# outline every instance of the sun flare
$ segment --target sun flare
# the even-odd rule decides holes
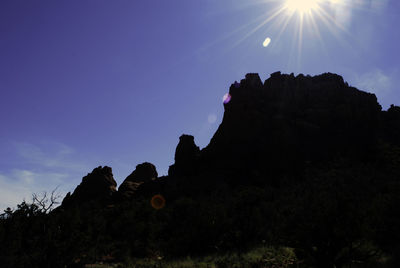
[[[226,35],[221,39],[226,39],[231,37],[238,32],[244,29],[248,29],[243,35],[234,42],[231,47],[234,48],[250,37],[258,32],[263,32],[261,37],[257,39],[263,47],[270,47],[269,51],[278,51],[280,46],[284,44],[281,40],[289,37],[291,46],[288,64],[293,65],[300,66],[301,62],[301,58],[304,48],[309,49],[310,47],[321,48],[325,53],[327,44],[324,39],[330,34],[338,40],[342,45],[350,45],[346,38],[351,37],[348,28],[350,24],[353,10],[361,10],[363,0],[253,0],[255,5],[261,4],[267,7],[266,12],[255,18]],[[227,97],[227,102],[231,99]],[[373,1],[382,1],[380,0],[370,0]],[[306,44],[303,49],[303,43]],[[318,44],[311,44],[312,42]]]
[[[293,12],[297,12],[301,14],[313,12],[311,11],[316,10],[318,9],[320,0],[286,0],[285,4],[285,8],[289,11],[293,13]]]

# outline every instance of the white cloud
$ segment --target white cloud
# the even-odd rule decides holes
[[[77,185],[81,179],[91,169],[77,158],[74,150],[70,147],[60,143],[48,142],[37,145],[29,143],[23,143],[14,143],[14,148],[16,155],[15,160],[19,166],[11,166],[6,170],[0,170],[0,212],[8,207],[15,207],[25,199],[29,202],[33,193],[50,192],[59,186],[58,191],[63,197],[68,191],[72,191]]]
[[[24,158],[24,159],[33,164],[49,168],[60,168],[72,170],[77,171],[82,171],[87,169],[87,166],[83,164],[78,162],[73,158],[74,150],[70,147],[61,143],[48,142],[39,146],[29,143],[15,143],[16,150],[20,157]]]
[[[359,89],[368,91],[373,93],[380,94],[387,94],[390,90],[392,86],[392,81],[390,77],[388,75],[384,74],[382,70],[377,69],[356,77],[355,82],[356,85]]]
[[[28,187],[26,187],[26,184],[14,181],[10,178],[1,174],[0,175],[0,213],[1,215],[2,211],[8,207],[14,207],[21,202],[24,198],[28,198],[31,194]]]
[[[26,170],[15,170],[14,173],[15,173],[15,177],[20,178],[20,180],[24,182],[29,185],[33,184],[35,181],[35,175],[32,171]]]
[[[386,73],[379,69],[376,69],[360,75],[355,75],[353,80],[354,86],[361,90],[373,93],[377,96],[378,100],[385,110],[390,104],[394,104],[399,105],[398,101],[400,101],[399,95],[395,87],[398,83],[398,70],[393,70]]]
[[[68,190],[68,184],[64,182],[70,175],[62,173],[41,172],[37,172],[30,170],[21,170],[17,169],[12,171],[8,174],[0,174],[0,212],[9,207],[15,207],[24,200],[29,202],[33,193],[50,192],[59,186],[58,191],[63,197]]]

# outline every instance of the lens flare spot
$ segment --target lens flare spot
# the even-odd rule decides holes
[[[263,47],[267,47],[270,43],[271,42],[271,38],[267,37],[264,41],[263,43]]]
[[[229,103],[231,99],[231,95],[228,93],[226,93],[223,97],[223,103],[225,104]]]
[[[156,195],[154,195],[151,200],[151,205],[154,209],[158,210],[163,208],[164,207],[166,202],[164,197],[162,195],[158,194]]]

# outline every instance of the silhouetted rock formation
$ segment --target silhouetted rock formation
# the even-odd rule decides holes
[[[175,164],[170,166],[168,173],[170,176],[177,175],[188,175],[194,173],[196,170],[196,163],[198,160],[200,153],[200,149],[196,145],[194,141],[194,137],[190,135],[181,135],[175,153]]]
[[[98,167],[85,177],[72,194],[68,193],[61,206],[47,215],[43,210],[46,199],[30,205],[23,201],[14,212],[10,209],[0,216],[0,263],[5,267],[79,267],[108,260],[122,265],[125,260],[130,262],[138,257],[164,259],[241,252],[267,245],[279,254],[281,246],[294,257],[292,265],[310,267],[346,267],[355,263],[367,267],[399,267],[400,236],[398,230],[400,219],[400,107],[392,105],[388,111],[382,111],[374,94],[366,93],[348,85],[340,76],[328,73],[313,77],[275,72],[263,83],[257,74],[247,74],[244,79],[231,85],[224,103],[225,112],[222,122],[207,147],[200,150],[191,135],[182,135],[176,148],[174,164],[169,167],[168,176],[159,177],[155,165],[146,162],[138,165],[117,190],[111,167]],[[289,263],[286,255],[277,255],[277,266],[284,266]],[[257,267],[270,267],[272,263],[257,260]],[[231,259],[226,264],[218,262],[217,266],[232,267]],[[158,264],[163,267],[163,259]]]
[[[220,168],[245,170],[260,169],[278,172],[292,172],[298,175],[298,171],[306,163],[325,160],[340,156],[364,157],[375,145],[379,118],[381,109],[374,94],[364,92],[348,86],[341,76],[328,73],[313,77],[300,75],[287,75],[276,72],[263,84],[257,74],[247,74],[245,79],[241,80],[240,84],[235,83],[230,88],[231,100],[224,105],[225,111],[223,120],[208,146],[202,150],[203,158],[210,164]]]
[[[81,183],[77,187],[72,194],[68,193],[62,202],[62,206],[77,205],[83,205],[89,202],[91,202],[99,204],[103,204],[112,201],[113,196],[116,191],[117,184],[113,177],[112,168],[107,166],[102,167],[100,166],[93,170],[93,171],[83,178]]]
[[[121,185],[118,190],[119,195],[122,197],[129,197],[133,196],[133,195],[142,184],[150,183],[155,180],[158,176],[158,174],[156,170],[156,168],[153,164],[146,162],[136,166],[136,168],[124,181]]]
[[[182,193],[203,193],[212,188],[234,187],[245,184],[280,184],[284,179],[290,178],[300,180],[307,166],[342,157],[364,160],[373,155],[379,138],[399,142],[400,131],[398,126],[400,121],[399,108],[394,106],[386,112],[382,112],[375,95],[361,91],[348,85],[340,75],[328,73],[312,77],[301,75],[295,76],[275,72],[263,83],[258,74],[247,74],[244,79],[231,85],[229,90],[230,100],[224,103],[225,111],[222,122],[207,147],[201,150],[194,142],[194,136],[182,135],[176,148],[174,164],[169,167],[168,176],[159,179],[155,166],[150,163],[140,164],[124,181],[119,188],[118,196],[121,201],[136,196],[149,196],[162,193],[172,198]],[[107,198],[113,195],[116,185],[111,173],[111,168],[106,167],[102,169],[99,167],[86,177],[72,195],[67,195],[63,203],[84,201],[99,198]]]
[[[399,106],[391,105],[391,106],[388,110],[388,111],[383,112],[382,121],[382,133],[384,137],[384,139],[388,141],[397,145],[400,145],[400,108]]]

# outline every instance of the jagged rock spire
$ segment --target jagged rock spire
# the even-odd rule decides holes
[[[74,205],[83,205],[89,203],[96,204],[103,204],[111,201],[113,196],[116,191],[117,184],[113,177],[112,168],[107,166],[99,166],[90,173],[84,177],[83,177],[82,181],[76,188],[72,194],[68,193],[64,199],[62,203],[63,206]]]

